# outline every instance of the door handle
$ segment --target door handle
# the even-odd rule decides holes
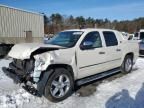
[[[121,51],[121,49],[116,49],[117,52]]]
[[[105,52],[99,52],[99,54],[105,54]]]

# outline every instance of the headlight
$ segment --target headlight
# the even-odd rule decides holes
[[[46,70],[49,64],[53,63],[53,59],[49,53],[42,53],[44,54],[36,55],[34,56],[35,62],[35,68],[42,71]]]
[[[39,58],[35,60],[35,69],[38,70],[43,70],[41,69],[42,67],[45,63],[45,61],[43,59]]]

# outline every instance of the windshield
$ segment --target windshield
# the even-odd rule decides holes
[[[83,33],[84,32],[78,31],[64,31],[66,32],[61,32],[59,33],[47,42],[49,43],[47,44],[57,45],[65,47],[73,47],[77,42],[80,37]]]
[[[140,32],[140,40],[144,40],[144,32]]]

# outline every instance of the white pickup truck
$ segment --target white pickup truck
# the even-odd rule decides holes
[[[131,72],[133,65],[138,57],[139,53],[138,52],[138,43],[129,41],[124,39],[121,33],[115,30],[103,29],[75,29],[73,30],[69,30],[63,31],[59,33],[46,44],[30,43],[18,44],[14,46],[11,50],[8,55],[9,57],[13,58],[13,62],[9,64],[9,67],[3,67],[4,73],[14,80],[15,83],[22,83],[25,90],[32,94],[36,96],[44,96],[48,99],[53,102],[58,102],[64,100],[72,94],[76,87],[96,80],[116,73],[120,71],[126,73]]]

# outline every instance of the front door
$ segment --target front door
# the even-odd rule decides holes
[[[103,63],[105,62],[105,54],[101,39],[99,32],[95,31],[93,32],[91,32],[86,35],[82,42],[80,46],[80,48],[77,52],[77,57],[78,55],[77,59],[79,71],[78,74],[78,78],[81,78],[95,74],[105,70],[104,68],[105,68]]]

